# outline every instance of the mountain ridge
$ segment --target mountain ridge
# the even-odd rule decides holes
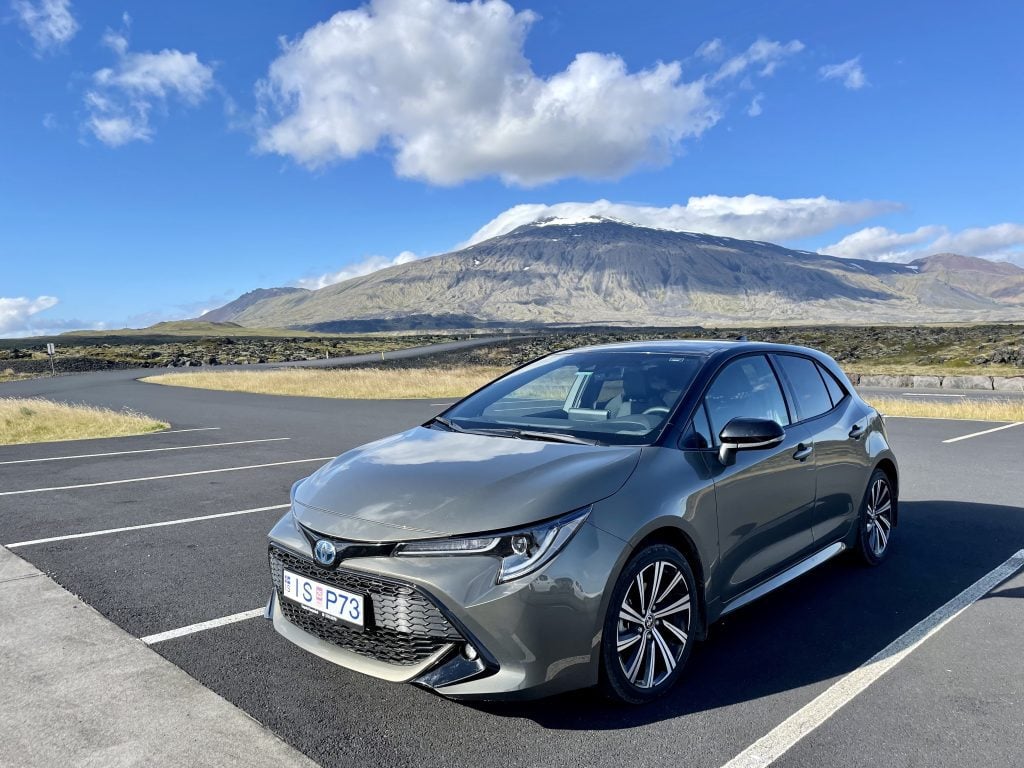
[[[554,325],[674,325],[752,322],[788,324],[858,322],[858,318],[884,322],[952,322],[1024,318],[1024,268],[951,254],[936,254],[908,264],[848,259],[785,248],[772,243],[650,228],[598,216],[576,221],[542,220],[458,250],[390,267],[314,291],[299,289],[258,289],[202,317],[251,325],[327,330],[387,330],[403,328]]]

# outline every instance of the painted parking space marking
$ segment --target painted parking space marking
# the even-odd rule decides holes
[[[197,427],[195,428],[186,428],[165,430],[149,433],[145,433],[142,435],[133,435],[128,437],[156,435],[202,431],[209,431],[220,430],[222,427]]]
[[[1015,422],[989,429],[960,436],[941,441],[945,444],[954,443],[960,441],[977,437],[1003,430],[1019,426],[1024,425],[1024,422]]]
[[[4,545],[7,549],[12,549],[54,542],[78,539],[162,527],[185,524],[204,521],[288,508],[289,504],[274,505],[241,510],[145,524],[56,536],[45,538],[16,542]]]
[[[79,459],[109,457],[136,454],[220,447],[283,441],[293,439],[289,437],[268,438],[218,443],[166,447],[120,451],[64,456],[35,458],[15,460],[0,461],[0,465],[8,465]]]
[[[983,596],[1024,567],[1024,548],[911,628],[856,669],[839,680],[817,697],[723,766],[723,768],[764,768],[774,762],[912,652]]]
[[[0,492],[0,496],[8,496],[80,489],[170,479],[193,476],[248,470],[289,465],[327,461],[336,458],[334,456],[282,461],[262,464],[204,470],[155,476],[70,485]]]
[[[263,615],[264,607],[250,610],[195,624],[150,635],[140,638],[143,643],[149,645],[208,630],[258,617]]]

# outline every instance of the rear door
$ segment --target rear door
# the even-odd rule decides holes
[[[724,468],[715,457],[708,457],[713,470],[718,512],[721,563],[715,572],[717,590],[723,602],[727,602],[804,557],[813,549],[812,520],[815,495],[814,455],[808,450],[809,434],[803,426],[791,424],[794,420],[775,373],[764,354],[743,356],[726,364],[709,387],[703,401],[714,447],[718,445],[718,435],[727,422],[736,417],[773,418],[786,429],[785,440],[774,448],[736,451],[735,464]]]
[[[817,492],[812,528],[815,540],[821,546],[843,538],[855,520],[865,485],[863,445],[859,435],[864,426],[864,417],[842,385],[825,369],[808,357],[789,354],[776,354],[773,359],[788,389],[800,424],[807,429],[814,448]]]

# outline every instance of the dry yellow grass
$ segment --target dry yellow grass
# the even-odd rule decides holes
[[[868,401],[882,413],[889,416],[904,416],[1008,422],[1024,421],[1024,399],[1008,399],[948,400],[944,399],[940,402],[922,399],[891,398],[875,397]]]
[[[133,435],[151,432],[167,428],[168,424],[153,419],[145,415],[129,411],[116,411],[84,405],[72,405],[52,402],[41,398],[0,398],[0,444],[4,445]]]
[[[861,374],[941,376],[975,375],[996,376],[1019,376],[1024,375],[1024,369],[1015,366],[1002,364],[978,365],[940,364],[928,365],[912,363],[896,363],[881,361],[875,363],[868,361],[860,361],[849,365],[847,372]]]
[[[458,366],[446,368],[357,368],[324,370],[302,369],[283,369],[264,371],[210,371],[164,374],[148,377],[144,381],[160,384],[261,394],[377,400],[387,399],[441,398],[448,399],[462,397],[507,371],[501,366]],[[924,416],[940,418],[999,421],[1024,421],[1024,399],[946,400],[941,401],[878,397],[870,402],[884,414],[894,416]],[[564,391],[558,390],[549,396],[564,396]]]
[[[18,373],[8,367],[7,369],[0,370],[0,383],[12,381],[17,381],[35,378],[39,377],[42,374],[28,373]]]
[[[508,370],[498,366],[458,366],[443,368],[347,368],[327,370],[302,369],[298,368],[263,371],[211,371],[163,374],[142,379],[147,382],[170,385],[262,394],[357,399],[375,399],[459,398],[482,386]]]

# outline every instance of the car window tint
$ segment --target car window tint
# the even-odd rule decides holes
[[[761,355],[740,358],[728,364],[718,375],[704,398],[713,433],[717,435],[730,420],[737,417],[746,417],[772,419],[784,427],[790,423],[785,402],[778,381],[766,359]]]
[[[699,405],[680,442],[680,447],[687,450],[699,450],[709,448],[712,444],[711,430],[704,406]]]
[[[806,358],[789,355],[778,355],[777,359],[785,377],[789,381],[795,397],[798,415],[801,420],[812,418],[827,412],[832,409],[832,402],[815,362]]]
[[[838,405],[847,394],[845,390],[832,373],[823,367],[819,365],[819,370],[827,388],[833,405]]]

